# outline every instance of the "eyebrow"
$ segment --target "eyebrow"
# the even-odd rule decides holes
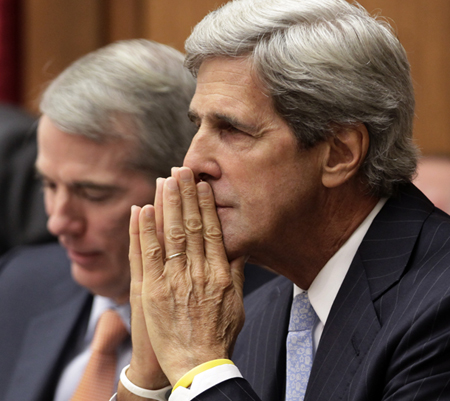
[[[79,181],[71,184],[73,187],[78,188],[83,188],[99,190],[110,191],[119,191],[123,189],[119,187],[114,185],[103,184],[99,184],[88,181]]]
[[[255,135],[258,131],[257,127],[251,126],[253,125],[244,124],[234,117],[230,116],[220,113],[214,113],[211,115],[214,121],[220,122],[224,122],[238,129]],[[194,123],[198,124],[201,120],[198,114],[194,110],[189,110],[188,115],[189,119]]]
[[[71,183],[70,182],[69,186],[80,189],[81,188],[110,191],[119,191],[123,189],[115,185],[94,183],[94,182],[89,181],[76,181]],[[53,181],[48,177],[35,166],[35,172],[36,178],[40,179],[41,180],[46,180]]]

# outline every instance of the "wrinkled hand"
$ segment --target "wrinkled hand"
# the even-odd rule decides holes
[[[138,227],[136,215],[139,209],[134,210],[131,222],[131,230],[135,236],[139,231],[140,249],[136,240],[131,240],[130,252],[133,275],[133,285],[137,293],[141,285],[141,309],[133,294],[133,320],[138,319],[134,308],[138,305],[138,314],[143,313],[151,344],[140,343],[149,358],[154,358],[149,351],[152,347],[159,363],[172,385],[189,370],[202,363],[214,359],[230,357],[237,336],[244,322],[244,313],[242,297],[244,257],[228,263],[223,243],[220,225],[211,188],[206,182],[195,183],[192,171],[185,167],[174,170],[173,176],[158,185],[156,198],[162,200],[162,205],[146,206],[140,210]],[[180,252],[184,253],[165,262],[165,258]],[[135,278],[140,278],[142,270],[142,284],[135,283]],[[164,238],[158,239],[158,231],[164,233]],[[141,262],[136,259],[142,250]],[[134,356],[136,351],[133,337]]]

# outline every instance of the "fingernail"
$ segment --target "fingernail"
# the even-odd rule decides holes
[[[144,206],[144,212],[146,216],[146,217],[151,218],[152,216],[152,208],[150,206],[146,206],[145,208]]]
[[[176,179],[172,177],[170,177],[166,179],[166,181],[168,188],[172,190],[176,190],[178,189],[178,185]]]
[[[162,177],[158,178],[157,177],[156,183],[156,187],[157,189],[161,187],[163,187],[164,183],[166,179],[164,178],[160,178]]]
[[[179,171],[180,177],[182,181],[187,182],[191,180],[192,174],[190,169],[186,168],[181,168]]]
[[[171,175],[174,176],[175,174],[179,169],[179,167],[172,167],[171,170]]]
[[[208,183],[204,182],[199,182],[197,185],[197,193],[200,194],[209,194],[210,190],[210,187]]]

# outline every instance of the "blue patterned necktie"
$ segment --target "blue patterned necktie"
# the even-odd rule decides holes
[[[289,327],[289,332],[287,338],[287,371],[286,394],[286,401],[303,401],[313,361],[313,352],[312,329],[316,320],[317,316],[310,303],[307,292],[303,292],[295,297],[292,306]]]

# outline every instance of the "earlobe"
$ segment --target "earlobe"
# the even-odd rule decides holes
[[[363,123],[356,125],[336,128],[335,133],[327,140],[326,149],[326,154],[324,160],[323,167],[322,182],[325,187],[330,188],[337,187],[349,181],[351,178],[356,176],[367,154],[369,146],[369,135],[367,129]]]

